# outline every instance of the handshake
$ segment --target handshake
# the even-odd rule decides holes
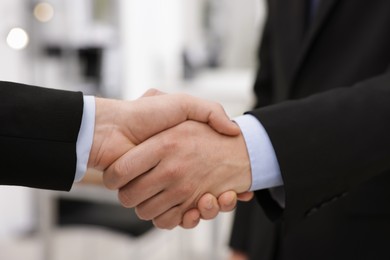
[[[118,198],[124,207],[134,207],[139,218],[152,221],[156,227],[170,229],[180,225],[185,228],[194,228],[201,219],[214,219],[220,211],[230,211],[234,209],[237,200],[249,200],[254,195],[248,191],[251,185],[251,169],[245,141],[238,126],[228,118],[222,107],[218,104],[183,94],[165,94],[155,90],[150,90],[136,101],[124,101],[96,98],[95,128],[92,147],[87,167],[103,171],[103,180],[106,187],[113,190],[118,190]]]

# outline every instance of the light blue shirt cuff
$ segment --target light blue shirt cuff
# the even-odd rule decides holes
[[[250,159],[251,166],[252,180],[250,191],[252,191],[271,188],[283,185],[283,180],[281,176],[280,169],[273,146],[266,131],[258,119],[251,115],[248,114],[240,116],[234,119],[234,120],[239,126],[244,137]]]
[[[84,176],[86,172],[91,148],[93,140],[95,119],[95,98],[92,96],[84,96],[84,105],[81,125],[80,128],[76,145],[77,162],[76,167],[76,172],[74,181],[77,182],[81,180]]]

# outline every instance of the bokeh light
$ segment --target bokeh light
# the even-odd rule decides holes
[[[43,22],[49,22],[54,16],[54,9],[52,5],[48,3],[44,2],[41,2],[36,5],[34,9],[34,16],[38,21]]]
[[[29,37],[26,31],[21,28],[17,27],[12,29],[11,29],[8,34],[6,40],[8,45],[12,48],[18,50],[24,49],[28,44],[29,42]]]

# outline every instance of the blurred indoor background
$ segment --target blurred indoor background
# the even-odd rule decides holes
[[[263,0],[50,0],[46,1],[30,0],[1,0],[0,8],[0,80],[14,81],[52,88],[82,91],[86,94],[131,100],[137,98],[149,88],[156,88],[168,92],[184,92],[220,102],[231,117],[241,114],[253,105],[252,88],[256,63],[256,49],[265,13]],[[221,214],[216,220],[203,222],[194,231],[177,228],[172,231],[157,230],[149,223],[138,220],[132,210],[120,208],[115,194],[99,187],[99,174],[90,172],[87,183],[76,184],[70,193],[42,191],[25,188],[0,186],[0,259],[10,260],[105,259],[115,260],[130,259],[208,259],[212,260],[227,259],[228,252],[227,243],[230,233],[232,213]]]

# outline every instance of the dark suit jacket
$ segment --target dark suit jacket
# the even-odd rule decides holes
[[[81,93],[47,89],[7,82],[0,82],[0,185],[17,185],[49,189],[64,190],[69,190],[73,183],[76,165],[76,143],[81,122],[83,107],[83,97]]]
[[[273,253],[265,252],[264,256],[258,255],[256,259],[390,259],[390,149],[390,1],[343,0],[322,0],[315,18],[308,27],[304,0],[268,0],[269,12],[260,51],[260,67],[255,89],[260,109],[249,112],[261,121],[268,133],[275,149],[284,182],[286,205],[285,210],[279,207],[266,190],[255,193],[267,217],[276,222],[263,222],[264,233],[271,241]]]

